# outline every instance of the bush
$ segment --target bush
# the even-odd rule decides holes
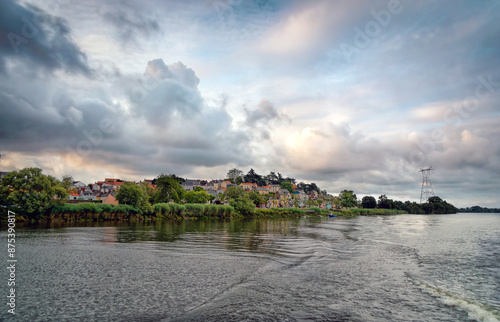
[[[105,220],[128,219],[132,216],[135,218],[142,218],[143,213],[140,208],[127,205],[118,205],[118,206],[106,204],[84,203],[80,203],[76,204],[63,204],[52,207],[50,214],[50,218],[53,220],[68,220],[66,221],[84,220],[103,221]]]

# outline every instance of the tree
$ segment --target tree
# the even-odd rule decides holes
[[[273,172],[271,171],[266,177],[266,183],[267,185],[272,184],[277,184],[278,182],[278,177],[275,172]]]
[[[179,178],[174,175],[168,175],[162,174],[155,179],[155,184],[157,188],[154,199],[156,203],[168,202],[172,201],[180,204],[183,194],[184,190],[180,185]]]
[[[223,200],[236,199],[245,195],[245,190],[240,186],[234,186],[227,188],[223,195]]]
[[[73,186],[73,181],[74,181],[72,176],[68,175],[64,175],[62,178],[61,182],[61,186],[68,191],[72,190]]]
[[[262,177],[261,175],[257,174],[253,168],[244,176],[243,181],[246,183],[255,183],[260,186],[265,185],[265,181]]]
[[[248,193],[248,194],[250,198],[255,205],[257,207],[258,207],[262,204],[265,203],[264,199],[261,194],[256,191],[253,190]]]
[[[244,194],[244,195],[238,197],[233,199],[233,198],[229,199],[229,204],[238,212],[243,215],[250,215],[254,212],[255,208],[255,204],[253,203],[248,194]]]
[[[288,181],[285,181],[281,183],[280,186],[281,189],[285,189],[289,191],[289,192],[293,194],[294,190],[293,188],[293,184],[292,183]]]
[[[119,189],[115,196],[116,200],[121,204],[129,205],[137,207],[141,207],[144,203],[148,199],[146,194],[141,188],[141,187],[134,183],[130,182],[125,182]]]
[[[376,199],[374,197],[370,196],[366,196],[362,198],[361,206],[364,208],[368,209],[372,209],[376,207],[377,205]]]
[[[184,193],[184,198],[187,204],[188,203],[193,203],[204,204],[211,200],[216,198],[206,192],[206,191],[202,189],[198,191],[192,190],[194,191],[189,191]]]
[[[154,204],[155,191],[153,187],[147,182],[141,182],[139,185],[139,186],[143,191],[147,197],[147,202],[148,200],[149,204]]]
[[[422,204],[421,207],[425,212],[427,214],[445,214],[454,213],[458,212],[456,207],[441,199],[441,198],[437,196],[433,196],[429,198],[427,203]]]
[[[352,190],[344,190],[339,194],[339,198],[340,204],[344,207],[348,208],[352,207],[356,207],[357,203],[357,198],[356,194],[354,194]]]
[[[380,196],[379,195],[378,204],[378,208],[385,209],[392,209],[394,208],[392,199],[388,199],[386,195],[385,194]]]
[[[243,175],[243,171],[239,169],[233,168],[234,169],[229,170],[227,174],[227,176],[231,181],[235,181],[237,178],[242,176]]]
[[[440,197],[436,196],[432,196],[428,198],[428,203],[442,203],[443,201]]]
[[[0,182],[0,200],[7,206],[17,206],[16,214],[24,215],[31,219],[37,219],[46,214],[54,204],[62,203],[62,200],[68,198],[68,193],[58,180],[51,176],[42,174],[41,168],[26,168],[21,170],[9,172]]]

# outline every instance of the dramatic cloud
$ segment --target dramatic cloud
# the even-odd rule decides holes
[[[399,1],[202,1],[196,2],[151,0],[139,4],[131,1],[63,3],[7,0],[0,3],[0,171],[7,171],[28,166],[39,166],[52,175],[72,174],[76,178],[88,182],[110,176],[136,180],[172,172],[185,177],[222,178],[229,168],[254,169],[261,175],[273,170],[307,183],[312,181],[332,193],[351,188],[360,196],[386,194],[392,198],[418,200],[420,191],[420,168],[434,166],[432,177],[436,194],[460,206],[480,205],[500,207],[500,142],[499,122],[500,82],[499,4],[492,2],[408,0]]]
[[[86,62],[86,56],[71,39],[70,30],[65,21],[61,18],[50,15],[34,6],[24,7],[10,0],[0,2],[0,49],[2,53],[0,57],[0,66],[5,70],[6,59],[20,61],[50,70],[57,69],[62,69],[73,72],[79,72],[90,75],[91,71]]]

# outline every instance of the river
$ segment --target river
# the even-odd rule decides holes
[[[453,215],[407,215],[376,217],[336,218],[308,218],[304,219],[164,222],[155,224],[91,224],[75,227],[36,228],[26,227],[16,229],[16,320],[21,321],[383,321],[498,321],[500,317],[500,214],[457,214]],[[0,270],[3,301],[0,319],[13,320],[7,305],[9,270]],[[1,239],[7,245],[7,231],[1,230]],[[4,265],[7,266],[7,247],[3,248]]]

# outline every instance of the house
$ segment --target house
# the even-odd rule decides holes
[[[106,198],[103,202],[103,204],[119,205],[117,204],[119,204],[115,197],[111,194],[108,194]]]
[[[195,187],[200,187],[201,185],[201,184],[200,180],[197,180],[187,179],[185,182],[181,183],[181,187],[183,187],[185,191],[190,191],[194,190]]]
[[[270,186],[270,190],[268,191],[275,193],[277,193],[281,188],[281,186],[277,184],[271,184]]]
[[[240,186],[246,191],[250,191],[256,188],[257,188],[257,184],[255,183],[241,183]]]
[[[103,202],[104,204],[104,202],[109,195],[113,195],[114,197],[115,193],[116,192],[102,192],[104,193],[100,193],[96,195],[96,200],[99,200]]]
[[[278,208],[280,205],[280,200],[276,197],[274,198],[270,198],[268,201],[266,206],[269,208]]]
[[[88,186],[86,185],[80,181],[73,181],[73,188],[84,188]]]
[[[270,190],[270,186],[263,186],[259,187],[255,188],[255,189],[259,194],[264,195],[269,194]]]
[[[91,191],[86,191],[82,189],[79,189],[79,193],[71,192],[68,198],[70,200],[83,200],[88,201],[97,200],[97,196]]]
[[[231,185],[232,184],[231,181],[227,180],[224,180],[220,185],[221,188],[225,190],[226,188],[227,190],[228,185]]]
[[[79,194],[77,193],[71,192],[69,195],[68,199],[71,200],[78,200]]]
[[[319,195],[317,191],[313,190],[312,190],[309,195],[309,199],[315,199],[313,200],[317,199]]]
[[[205,189],[205,190],[209,191],[214,190],[216,190],[214,181],[211,181],[207,183]]]
[[[292,196],[288,190],[284,189],[280,189],[276,194],[276,198],[279,199],[279,203],[280,207],[292,207],[293,205],[293,201]]]

